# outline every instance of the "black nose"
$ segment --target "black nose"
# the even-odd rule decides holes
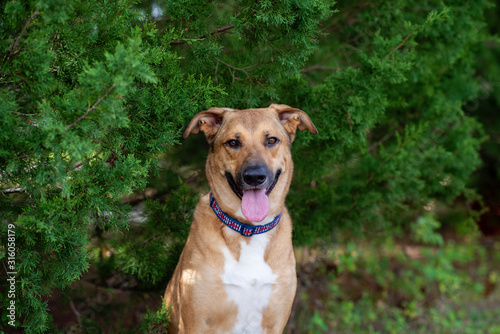
[[[243,172],[243,181],[248,185],[253,186],[257,186],[262,185],[265,181],[266,183],[267,176],[267,172],[265,168],[263,167],[257,166],[253,166],[251,167],[247,167]]]

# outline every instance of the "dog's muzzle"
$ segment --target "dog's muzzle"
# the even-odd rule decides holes
[[[230,172],[226,172],[225,175],[228,183],[230,187],[236,195],[237,197],[242,198],[244,190],[257,189],[266,188],[266,195],[269,195],[272,191],[277,183],[282,172],[280,168],[273,177],[269,177],[270,173],[265,168],[257,166],[251,166],[253,167],[248,167],[241,173],[240,182],[236,182],[233,176]]]

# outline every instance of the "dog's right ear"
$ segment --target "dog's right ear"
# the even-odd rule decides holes
[[[183,138],[185,139],[191,134],[198,134],[201,130],[206,136],[208,141],[211,142],[219,130],[223,120],[224,114],[229,111],[231,111],[234,109],[226,108],[221,108],[213,107],[208,110],[200,112],[193,117],[183,134]]]

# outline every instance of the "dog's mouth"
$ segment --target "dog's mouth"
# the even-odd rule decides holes
[[[269,205],[268,196],[270,195],[278,181],[281,174],[281,170],[278,170],[275,175],[273,181],[269,187],[249,187],[243,188],[238,185],[231,173],[227,172],[225,174],[228,183],[230,187],[236,195],[236,196],[242,200],[241,207],[242,212],[246,219],[252,222],[259,222],[267,217],[269,210]]]
[[[238,198],[242,199],[245,190],[242,189],[236,182],[234,178],[230,172],[225,172],[225,175],[228,183],[233,192],[237,195]],[[272,191],[277,183],[280,176],[282,172],[281,170],[278,170],[275,175],[274,179],[272,183],[269,187],[265,189],[265,196],[269,196]],[[248,190],[252,190],[261,189],[257,187],[256,187],[245,189]]]
[[[230,187],[237,196],[241,199],[243,195],[243,192],[240,187],[239,188],[234,179],[234,178],[230,172],[226,172],[225,175],[228,183]]]

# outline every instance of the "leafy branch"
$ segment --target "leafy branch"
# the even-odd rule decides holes
[[[26,33],[27,29],[33,20],[38,14],[39,13],[38,9],[35,9],[34,13],[32,14],[26,23],[21,31],[21,32],[17,38],[11,46],[8,53],[11,54],[15,53],[19,45],[21,39],[25,33]],[[4,60],[5,62],[5,57]]]
[[[414,33],[411,33],[407,35],[399,45],[395,48],[388,54],[385,56],[382,62],[384,62],[396,51],[403,46],[406,42],[413,34]]]
[[[4,195],[7,194],[19,193],[26,192],[26,189],[24,188],[16,187],[18,188],[14,188],[6,189],[1,191]]]
[[[333,67],[316,64],[317,65],[313,65],[302,70],[301,73],[305,73],[310,72],[316,70],[336,71],[340,71],[345,70],[349,68],[359,68],[362,66],[360,65],[355,65],[347,67]]]
[[[200,40],[206,38],[206,37],[215,35],[220,33],[224,33],[229,31],[233,29],[234,27],[234,25],[227,25],[229,26],[224,26],[219,28],[212,32],[208,34],[201,35],[197,37],[194,38],[194,40]],[[186,44],[190,42],[191,40],[192,39],[188,40],[175,40],[170,42],[169,44],[172,45]]]
[[[223,61],[216,57],[214,57],[217,61],[215,76],[217,76],[218,64],[221,63],[225,65],[230,73],[232,77],[232,82],[236,81],[237,80],[241,80],[240,78],[236,77],[235,73],[237,72],[235,71],[240,71],[244,73],[246,75],[247,79],[251,79],[252,78],[248,72],[247,69],[257,66],[258,64],[247,66],[243,68],[239,68],[232,65]]]
[[[68,130],[82,120],[85,119],[88,114],[92,111],[97,108],[97,107],[111,92],[116,86],[116,84],[113,84],[106,92],[103,96],[98,99],[86,112],[71,124],[66,127],[66,130]]]

